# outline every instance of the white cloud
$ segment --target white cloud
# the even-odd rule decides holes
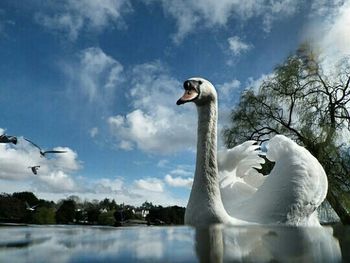
[[[232,96],[235,91],[237,91],[241,84],[239,80],[235,79],[231,80],[233,81],[227,82],[222,84],[217,87],[219,93],[220,99],[224,100],[227,98]]]
[[[119,146],[119,148],[124,150],[129,151],[133,149],[133,145],[130,141],[122,140],[121,140],[118,146]]]
[[[81,167],[81,163],[82,162],[78,161],[78,154],[68,147],[54,147],[53,150],[61,151],[65,151],[65,153],[60,154],[56,154],[55,158],[53,159],[48,159],[47,161],[51,167],[58,169],[65,172],[73,172],[79,170]]]
[[[174,169],[164,176],[164,180],[166,184],[172,187],[180,187],[191,188],[193,180],[193,175],[194,173],[192,167],[186,167],[179,165]]]
[[[36,191],[43,192],[65,193],[80,192],[84,190],[75,182],[71,176],[67,174],[60,170],[55,170],[45,175],[41,175],[41,169],[38,173],[37,180],[34,181],[33,187]]]
[[[175,19],[177,26],[177,31],[173,37],[174,43],[179,43],[185,37],[199,28],[204,27],[225,26],[230,19],[237,19],[243,22],[255,17],[262,19],[263,30],[267,32],[271,30],[272,25],[275,20],[282,19],[297,12],[299,5],[301,1],[297,0],[281,0],[277,1],[261,0],[248,0],[244,1],[238,0],[223,0],[219,1],[213,0],[204,0],[190,1],[180,0],[176,1],[156,0],[143,0],[146,2],[161,2],[166,14]]]
[[[122,192],[123,192],[124,186],[124,182],[122,178],[109,179],[107,178],[103,178],[95,182],[94,182],[92,187],[90,188],[93,189],[93,192],[99,194],[118,194]]]
[[[171,176],[172,175],[179,176],[192,176],[193,174],[193,172],[179,167],[178,167],[175,169],[170,171]]]
[[[347,1],[341,0],[313,0],[311,4],[311,9],[310,16],[312,17],[317,16],[321,16],[324,18],[330,14],[332,13],[346,2]]]
[[[66,76],[66,94],[73,104],[72,107],[75,111],[84,111],[86,116],[87,111],[88,112],[96,117],[100,120],[109,114],[119,94],[122,94],[122,89],[120,88],[125,79],[123,66],[115,59],[107,54],[101,49],[98,47],[90,47],[79,52],[70,60],[61,61],[59,65],[62,71]],[[88,131],[92,138],[103,131],[102,126],[97,126]],[[93,124],[95,127],[96,123]]]
[[[248,89],[252,88],[256,93],[258,92],[261,86],[264,82],[265,81],[269,80],[268,79],[273,77],[273,73],[269,73],[271,74],[262,74],[259,78],[255,79],[250,77],[250,79],[249,77],[246,84],[246,88]]]
[[[194,109],[190,110],[187,105],[180,107],[175,104],[183,91],[181,87],[181,83],[168,75],[162,64],[156,62],[135,66],[132,71],[130,79],[130,86],[127,96],[130,100],[133,108],[130,112],[125,115],[118,115],[109,117],[107,121],[111,131],[114,135],[120,147],[128,150],[132,148],[136,148],[148,152],[163,154],[173,153],[180,150],[186,150],[194,147],[195,141],[195,130],[192,125],[196,122],[196,113]]]
[[[22,137],[18,137],[18,142],[15,146],[8,144],[0,144],[0,180],[4,180],[20,182],[30,182],[32,188],[38,191],[65,192],[80,191],[81,189],[73,178],[68,174],[78,170],[81,168],[81,164],[76,153],[68,147],[54,147],[53,150],[63,150],[67,152],[63,154],[53,154],[48,158],[41,158],[38,149],[32,146],[29,142],[25,141]],[[37,175],[34,175],[29,167],[40,165]]]
[[[337,0],[333,1],[325,0],[314,0],[311,5],[311,9],[308,23],[305,27],[303,32],[302,41],[311,44],[322,65],[324,70],[329,71],[336,67],[338,62],[345,57],[350,55],[350,33],[349,35],[350,21],[349,15],[350,9],[350,0]],[[334,75],[333,71],[330,75]]]
[[[123,16],[132,11],[130,1],[128,0],[98,0],[100,1],[90,0],[79,1],[73,0],[65,0],[58,3],[53,3],[47,7],[52,7],[52,10],[42,10],[35,15],[35,18],[38,23],[52,30],[65,33],[69,38],[69,39],[73,41],[77,39],[81,31],[86,30],[93,30],[98,31],[112,25],[116,26],[120,28],[125,27],[125,24]]]
[[[164,190],[163,182],[160,179],[156,178],[147,178],[143,179],[139,179],[134,182],[136,188],[143,190],[145,190],[155,192],[163,192]]]
[[[252,48],[252,46],[251,45],[244,42],[237,36],[233,36],[229,38],[228,37],[229,48],[233,53],[236,56],[238,56],[243,53],[248,51],[248,50]]]
[[[174,177],[172,175],[168,174],[164,177],[165,182],[170,186],[175,187],[184,187],[191,188],[193,182],[193,178]]]
[[[94,127],[89,130],[89,134],[91,138],[94,138],[98,135],[99,131],[98,127]]]
[[[114,95],[114,91],[123,80],[122,71],[123,73],[123,66],[116,60],[106,54],[99,48],[95,47],[91,47],[84,50],[80,53],[79,59],[80,59],[79,63],[78,72],[76,68],[72,76],[76,76],[82,90],[89,99],[91,101],[96,101],[101,100],[105,101],[112,98]]]
[[[201,28],[211,28],[215,26],[225,26],[230,19],[234,19],[244,22],[252,18],[258,18],[262,20],[262,27],[266,32],[270,31],[274,21],[292,15],[297,12],[301,0],[248,0],[244,1],[236,0],[199,0],[195,1],[179,0],[175,1],[161,0],[142,0],[147,4],[153,3],[162,5],[165,14],[169,16],[175,20],[177,31],[172,37],[175,43],[179,43],[188,35]],[[108,27],[127,28],[125,17],[133,11],[132,5],[130,0],[99,0],[101,1],[89,0],[80,1],[72,0],[65,0],[58,3],[53,2],[46,6],[46,10],[42,10],[35,15],[36,22],[53,31],[66,34],[70,40],[75,41],[82,32],[94,30],[98,32]]]

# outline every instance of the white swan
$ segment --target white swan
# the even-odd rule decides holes
[[[254,141],[248,141],[231,149],[219,152],[217,162],[217,94],[213,85],[207,80],[200,78],[192,78],[184,82],[185,94],[177,101],[177,105],[192,102],[196,103],[198,114],[198,130],[196,168],[193,184],[185,214],[185,224],[198,226],[216,223],[233,224],[274,224],[283,223],[291,225],[319,226],[316,209],[326,197],[328,185],[326,175],[320,163],[305,149],[286,137],[278,134],[269,141],[266,157],[276,163],[269,176],[264,176],[258,173],[254,168],[259,168],[264,161],[259,155],[258,147]]]

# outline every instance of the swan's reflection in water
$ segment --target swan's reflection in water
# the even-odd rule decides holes
[[[347,258],[342,258],[338,240],[332,236],[332,228],[305,228],[252,226],[238,227],[225,227],[221,225],[216,225],[203,229],[184,226],[180,227],[138,227],[122,228],[78,226],[44,226],[0,227],[0,262],[121,262],[272,262],[338,262],[342,260],[346,262]],[[342,233],[343,239],[339,238],[342,242],[343,252],[350,248],[348,238],[349,228],[342,226],[336,231]]]
[[[341,252],[338,240],[333,237],[333,231],[331,227],[315,228],[303,228],[279,226],[269,227],[256,226],[244,227],[227,227],[225,228],[221,225],[216,225],[209,228],[197,228],[195,236],[196,243],[195,245],[197,256],[200,262],[342,262]]]

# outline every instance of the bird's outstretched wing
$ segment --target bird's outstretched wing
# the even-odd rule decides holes
[[[41,147],[40,147],[36,144],[30,140],[26,138],[23,138],[30,143],[41,151]]]
[[[47,150],[49,151],[44,151],[43,154],[52,153],[66,153],[67,151],[53,150]]]

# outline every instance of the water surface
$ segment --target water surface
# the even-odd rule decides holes
[[[128,227],[124,228],[79,226],[20,226],[12,227],[6,226],[0,227],[0,262],[343,262],[349,261],[350,242],[349,238],[350,228],[342,226],[317,228],[273,227],[254,226],[242,227],[225,227],[218,224],[209,228],[197,229],[185,226],[177,227]]]

